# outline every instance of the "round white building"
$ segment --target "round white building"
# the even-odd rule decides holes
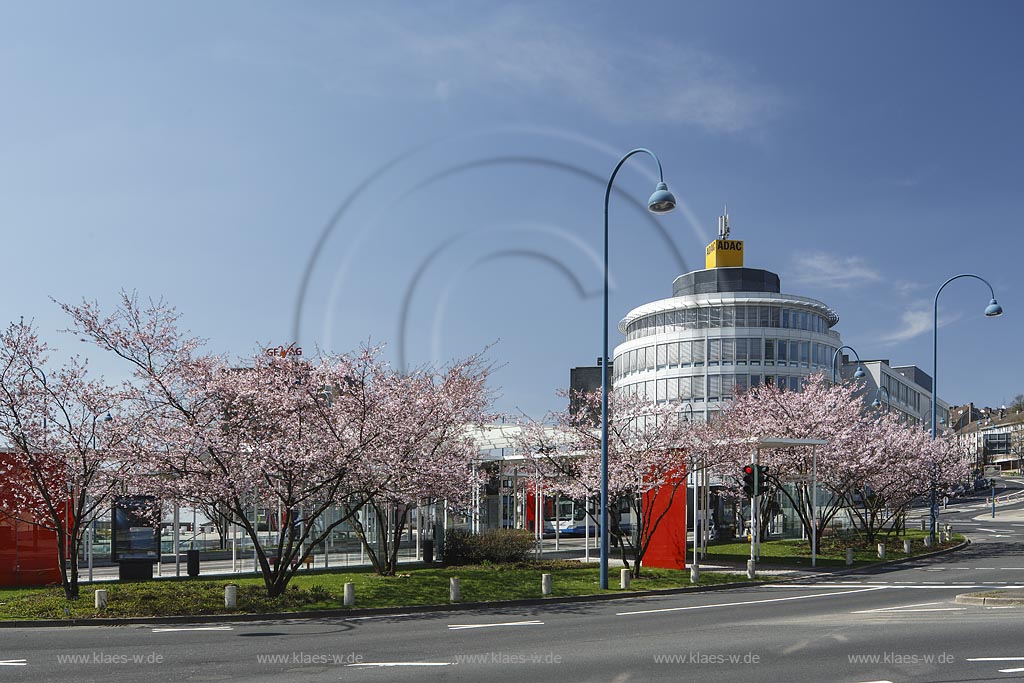
[[[842,346],[839,333],[832,329],[840,319],[834,310],[813,298],[781,293],[779,276],[769,271],[743,267],[742,241],[719,239],[708,245],[706,268],[679,276],[673,283],[672,297],[645,304],[630,311],[617,326],[627,338],[613,352],[612,388],[659,402],[684,402],[684,416],[707,420],[734,395],[734,391],[769,383],[799,391],[804,377],[817,372],[829,373],[834,352]],[[720,222],[721,237],[728,238],[728,223]]]

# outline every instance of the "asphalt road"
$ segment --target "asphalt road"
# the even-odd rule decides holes
[[[591,603],[382,617],[188,625],[9,629],[0,629],[0,681],[416,681],[420,680],[491,681],[793,681],[867,682],[872,681],[985,681],[1024,678],[1024,608],[997,608],[955,604],[955,594],[1024,584],[1024,501],[1000,506],[993,521],[982,498],[951,504],[940,520],[969,535],[973,544],[964,551],[890,567],[727,591]],[[1021,488],[1020,482],[1010,482],[1008,493]]]

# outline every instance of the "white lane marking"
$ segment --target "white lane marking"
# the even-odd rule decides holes
[[[820,583],[796,584],[797,583],[775,584],[763,584],[761,588],[829,588],[833,587],[838,588],[844,588],[852,586],[886,587],[890,584],[879,582],[822,582]]]
[[[1001,567],[998,569],[1003,570],[1024,570],[1024,567]]]
[[[152,633],[191,631],[226,631],[233,630],[233,627],[229,626],[214,626],[212,627],[192,627],[170,628],[156,628],[152,629]]]
[[[684,607],[663,608],[616,613],[616,616],[628,616],[646,614],[703,609],[722,607],[728,607],[779,602],[824,597],[873,591],[878,590],[884,590],[886,586],[878,586],[858,589],[825,593],[758,600],[716,604],[688,606]]]
[[[0,666],[27,666],[27,659],[13,659],[11,660],[0,660]]]
[[[530,620],[528,621],[480,624],[447,625],[449,630],[460,630],[512,626],[524,626],[543,625],[544,622],[536,620]]]
[[[975,662],[1007,661],[1024,661],[1024,657],[1015,656],[1017,657],[991,657],[971,658],[967,658],[966,661]]]
[[[401,614],[393,614],[375,615],[347,618],[344,621],[352,621],[376,619],[382,619],[403,617],[422,616],[422,613],[405,613]]]
[[[998,670],[999,672],[1004,673],[1013,673],[1024,672],[1024,668],[1012,668],[1008,669],[1004,669]]]
[[[448,666],[454,665],[454,662],[365,662],[361,663],[353,663],[344,665],[348,667],[375,668],[398,667],[425,667]]]
[[[951,611],[961,611],[966,610],[966,608],[958,607],[952,607],[950,608],[930,608],[912,609],[900,610],[900,612],[928,612]]]
[[[996,533],[996,531],[992,529],[979,527],[977,530],[992,533]]]
[[[1006,605],[1008,606],[985,606],[986,609],[1012,609],[1015,607],[1011,605]]]
[[[852,612],[852,613],[857,614],[880,612],[902,609],[906,608],[923,607],[941,604],[941,602],[931,602],[927,603],[920,603],[902,606],[897,606],[864,610]]]

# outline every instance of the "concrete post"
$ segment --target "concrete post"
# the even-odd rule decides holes
[[[542,573],[542,595],[547,596],[551,594],[552,588],[552,575],[549,573]]]
[[[237,608],[237,598],[238,586],[233,584],[229,584],[225,586],[224,601],[225,608],[233,609]]]
[[[847,548],[846,553],[845,562],[846,566],[851,566],[854,562],[854,548]]]
[[[460,602],[460,579],[457,577],[450,577],[450,602]]]
[[[924,546],[929,549],[932,545],[932,540],[930,536],[926,536],[923,540],[924,542]]]
[[[344,606],[349,607],[354,606],[355,598],[355,590],[354,583],[350,582],[344,583],[344,593],[343,602]]]
[[[95,609],[102,610],[107,608],[108,600],[108,591],[104,589],[97,589],[94,593],[94,599]]]
[[[748,579],[753,580],[756,576],[756,564],[754,560],[747,560],[747,573]]]
[[[904,553],[908,555],[911,554],[911,547],[912,543],[909,539],[905,539],[903,542],[904,548]]]
[[[877,543],[877,555],[879,559],[885,559],[886,547],[884,543]]]
[[[696,562],[692,562],[690,569],[690,582],[694,584],[698,583],[700,574],[699,564]]]
[[[630,585],[631,577],[630,570],[623,567],[620,571],[620,589],[629,589]]]
[[[920,530],[924,532],[927,528],[927,523],[926,521],[923,517],[920,521]]]

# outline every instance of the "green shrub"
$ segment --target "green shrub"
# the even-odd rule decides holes
[[[532,533],[526,530],[508,529],[499,529],[489,530],[479,534],[473,534],[463,530],[449,529],[445,535],[444,558],[447,565],[458,565],[488,563],[505,564],[523,562],[534,552],[537,543]]]
[[[474,564],[478,562],[476,536],[466,530],[460,529],[448,529],[445,534],[443,547],[444,555],[444,560],[447,565],[461,565]]]

